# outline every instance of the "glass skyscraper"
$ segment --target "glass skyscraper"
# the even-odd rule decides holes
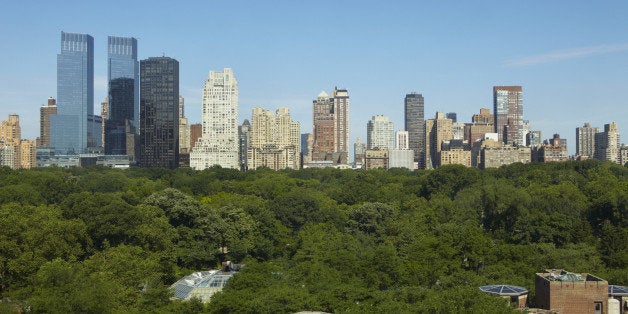
[[[127,129],[132,130],[138,126],[136,121],[139,121],[139,64],[137,60],[137,39],[130,37],[120,37],[108,36],[108,85],[109,113],[108,117],[105,121],[105,141],[104,146],[106,154],[122,154],[135,155],[127,150]],[[132,131],[134,134],[137,130]]]
[[[89,145],[100,146],[100,133],[93,134],[94,126],[99,121],[93,117],[94,64],[93,45],[93,37],[86,34],[67,33],[61,32],[61,53],[57,55],[57,115],[52,115],[50,121],[51,145],[58,154],[74,154],[83,153]]]
[[[414,93],[406,94],[404,101],[404,114],[405,130],[408,131],[409,148],[414,151],[414,158],[418,163],[419,169],[425,169],[425,130],[424,107],[424,99],[422,94]]]
[[[134,94],[133,113],[129,120],[139,121],[139,63],[137,59],[137,39],[130,37],[122,37],[108,36],[108,81],[110,86],[113,79],[124,78],[133,79]],[[134,124],[137,128],[137,123]]]
[[[500,141],[507,144],[516,145],[523,145],[522,141],[523,137],[523,107],[522,86],[493,86],[494,104],[494,127]]]
[[[167,57],[153,57],[140,62],[141,81],[140,116],[140,167],[153,167],[176,168],[179,162],[179,64],[177,60]]]

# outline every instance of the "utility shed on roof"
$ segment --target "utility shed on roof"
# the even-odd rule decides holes
[[[609,286],[607,281],[591,274],[583,273],[574,273],[559,269],[549,269],[542,273],[537,273],[535,277],[535,303],[538,308],[554,311],[564,314],[575,313],[590,313],[597,314],[608,313],[608,290]]]

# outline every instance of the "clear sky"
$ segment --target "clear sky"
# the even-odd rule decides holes
[[[136,37],[138,41],[139,59],[166,54],[180,61],[180,92],[186,101],[186,116],[193,122],[200,122],[201,90],[209,71],[231,66],[239,82],[240,121],[250,118],[252,107],[271,109],[288,107],[304,133],[312,131],[312,101],[323,89],[328,93],[336,86],[349,90],[351,101],[351,142],[357,137],[366,140],[366,122],[375,114],[385,114],[393,120],[396,129],[403,129],[403,100],[406,93],[415,91],[424,94],[426,118],[432,118],[436,111],[457,112],[459,121],[466,122],[482,107],[492,109],[492,85],[522,85],[524,93],[524,118],[546,139],[557,133],[568,140],[570,154],[575,153],[575,128],[586,122],[602,128],[605,123],[616,122],[622,133],[622,143],[628,140],[628,1],[271,1],[3,1],[0,6],[0,119],[5,120],[10,113],[19,113],[24,138],[35,138],[39,131],[39,108],[51,96],[56,97],[56,55],[60,52],[60,31],[91,34],[95,42],[95,112],[100,112],[99,104],[106,96],[106,48],[108,35]]]

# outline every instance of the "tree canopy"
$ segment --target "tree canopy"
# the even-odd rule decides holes
[[[0,312],[20,311],[81,313],[90,312],[220,313],[231,312],[286,313],[306,310],[332,312],[469,312],[504,313],[512,310],[507,301],[479,292],[480,285],[508,283],[534,290],[534,273],[550,267],[592,273],[617,285],[628,285],[628,167],[589,160],[546,164],[518,164],[483,170],[448,165],[432,171],[384,170],[359,171],[330,169],[281,170],[262,169],[244,172],[216,167],[201,171],[133,168],[125,170],[98,167],[63,169],[58,168],[19,170],[1,168],[0,186]],[[170,301],[169,285],[192,272],[217,268],[226,260],[246,265],[210,303]]]

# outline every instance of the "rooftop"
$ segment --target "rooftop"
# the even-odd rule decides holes
[[[528,290],[524,288],[519,286],[507,285],[489,285],[485,286],[478,287],[481,291],[486,293],[493,294],[501,296],[517,296],[525,294],[528,294]]]

